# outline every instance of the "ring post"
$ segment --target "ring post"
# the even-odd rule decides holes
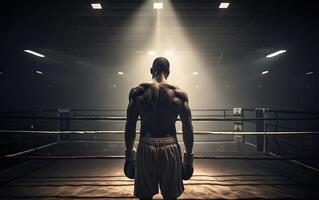
[[[266,135],[257,135],[257,150],[258,152],[262,152],[267,153],[268,149],[267,148],[267,139]],[[257,120],[256,123],[256,131],[259,132],[265,132],[266,130],[266,120]],[[266,109],[264,108],[256,108],[256,118],[259,119],[265,119],[266,117]]]
[[[58,128],[59,131],[69,131],[70,129],[70,120],[68,119],[59,119]],[[69,116],[70,110],[67,108],[63,108],[58,109],[58,117],[61,118],[68,118]],[[58,135],[58,141],[62,140],[61,139],[61,135],[59,133]],[[62,139],[69,139],[69,138],[68,134],[67,136],[62,137]]]
[[[243,119],[244,115],[243,109],[238,107],[237,108],[233,108],[233,114],[234,118],[241,119]],[[244,126],[243,121],[235,121],[234,124],[234,131],[238,132],[242,132],[244,128]],[[244,143],[244,141],[245,139],[243,135],[234,135],[234,140],[237,144],[238,142],[238,150],[240,150],[240,143]]]

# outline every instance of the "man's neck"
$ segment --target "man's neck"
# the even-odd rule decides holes
[[[153,77],[153,80],[159,83],[164,82],[166,82],[166,78],[164,74],[158,74],[157,76]]]

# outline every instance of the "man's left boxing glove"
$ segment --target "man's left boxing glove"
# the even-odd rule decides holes
[[[188,153],[184,152],[182,167],[182,176],[183,180],[188,180],[192,177],[194,169],[193,168],[193,153]]]
[[[132,150],[125,150],[125,159],[124,172],[126,176],[127,177],[131,179],[134,179],[135,175],[135,162],[136,152],[135,148]]]

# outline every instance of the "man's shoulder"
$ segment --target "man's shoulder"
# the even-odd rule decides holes
[[[139,85],[135,87],[134,87],[130,90],[129,97],[129,99],[134,99],[138,96],[144,93],[145,89],[143,86]]]
[[[176,88],[174,91],[177,98],[181,99],[183,101],[188,101],[188,96],[186,92],[179,88]]]
[[[148,82],[145,82],[138,85],[139,86],[134,87],[130,90],[129,97],[130,99],[134,99],[137,96],[142,95],[145,91],[147,89],[151,86],[152,83]]]
[[[168,88],[173,90],[175,94],[175,96],[183,101],[188,101],[188,98],[187,93],[180,88],[176,85],[174,84],[166,83],[166,84]]]

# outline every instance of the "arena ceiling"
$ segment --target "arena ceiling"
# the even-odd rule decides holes
[[[196,67],[207,69],[207,74],[218,80],[226,80],[220,85],[227,87],[243,82],[257,87],[264,84],[266,79],[267,83],[274,86],[292,84],[296,81],[302,87],[310,87],[310,85],[318,85],[318,70],[317,47],[319,43],[318,38],[318,28],[316,7],[311,2],[297,1],[259,0],[229,0],[230,6],[226,9],[218,9],[222,1],[212,0],[163,0],[159,1],[147,0],[101,0],[97,1],[77,0],[60,1],[38,0],[8,1],[2,3],[1,57],[3,62],[0,66],[1,78],[6,80],[19,79],[38,78],[41,74],[41,79],[49,80],[75,78],[91,79],[98,78],[107,79],[122,72],[129,78],[138,74],[128,72],[139,62],[134,62],[135,58],[139,60],[148,59],[146,63],[152,64],[148,54],[154,47],[154,41],[160,38],[161,50],[156,56],[164,56],[164,51],[171,50],[179,56],[180,60],[193,58],[199,60],[194,66],[188,67],[190,74],[198,71]],[[44,59],[26,53],[26,48],[44,54]],[[269,54],[283,49],[288,52],[272,58],[265,58]],[[162,2],[164,6],[160,11],[153,9],[153,2]],[[100,3],[103,8],[98,10],[92,9],[91,3]],[[270,72],[265,76],[264,71]]]

